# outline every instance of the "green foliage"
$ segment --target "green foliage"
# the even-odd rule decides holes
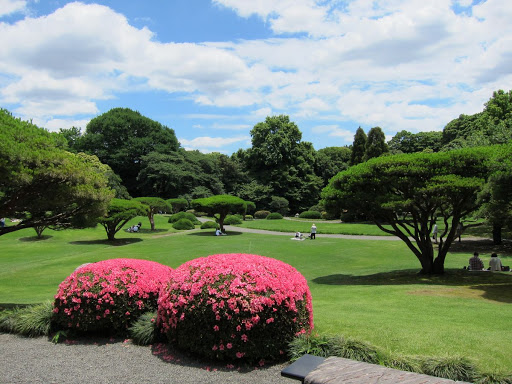
[[[305,211],[299,214],[299,218],[310,219],[322,219],[322,213],[318,211]]]
[[[327,357],[331,356],[330,339],[326,336],[321,336],[310,334],[312,335],[300,335],[296,337],[289,343],[288,350],[288,356],[292,362],[298,359],[304,355],[304,354],[308,354],[321,357]]]
[[[512,375],[508,374],[490,373],[482,373],[478,375],[478,379],[477,379],[473,382],[476,384],[512,384]]]
[[[130,336],[133,340],[135,344],[142,345],[149,345],[155,343],[159,338],[160,334],[156,326],[156,318],[157,314],[155,310],[154,312],[146,312],[140,316],[128,330]]]
[[[227,215],[224,221],[224,224],[227,225],[238,225],[242,224],[242,220],[240,216],[236,215]]]
[[[432,152],[439,152],[442,145],[442,132],[433,131],[429,132],[421,132],[414,134],[408,131],[402,130],[396,134],[388,143],[389,148],[392,153],[411,153],[422,152],[426,150],[432,150]]]
[[[0,312],[0,331],[19,334],[31,337],[49,335],[51,327],[51,322],[53,314],[53,307],[52,302],[46,301],[43,303],[20,308],[18,307]]]
[[[187,219],[191,221],[194,225],[200,225],[201,223],[193,213],[189,212],[179,212],[170,216],[168,222],[170,223],[174,223],[182,219]]]
[[[189,204],[188,200],[183,198],[173,198],[171,199],[167,199],[166,201],[172,208],[172,212],[175,213],[186,210],[188,208]]]
[[[289,203],[287,199],[277,196],[272,196],[271,199],[269,206],[272,212],[274,212],[278,213],[283,216],[284,215],[286,215],[289,211]]]
[[[367,343],[339,336],[334,336],[302,335],[295,338],[290,342],[288,351],[291,361],[296,360],[306,353],[322,357],[335,356],[360,361],[376,364],[380,361],[381,357],[376,348]]]
[[[98,219],[100,224],[104,227],[109,240],[115,240],[115,234],[124,227],[128,221],[138,216],[145,215],[147,211],[148,207],[136,200],[132,200],[112,199],[108,207],[106,215]]]
[[[270,211],[262,210],[255,212],[254,217],[257,219],[266,219],[266,218],[270,213]]]
[[[367,139],[367,135],[360,126],[355,133],[354,140],[352,146],[351,159],[350,164],[355,165],[363,162],[365,157]]]
[[[137,178],[142,193],[163,196],[175,196],[186,197],[187,200],[212,196],[212,195],[224,193],[225,189],[221,180],[222,176],[215,157],[210,154],[204,154],[198,151],[187,151],[181,149],[177,151],[169,153],[161,153],[153,152],[143,157],[144,166],[141,170]]]
[[[318,150],[316,154],[315,168],[315,172],[323,181],[323,185],[326,185],[330,179],[338,173],[348,168],[350,164],[352,151],[349,147],[326,147],[325,148]]]
[[[283,219],[283,217],[280,213],[276,212],[272,212],[265,218],[268,220],[274,220]]]
[[[387,144],[385,142],[385,135],[380,127],[375,127],[370,129],[367,138],[364,160],[366,161],[372,158],[378,157],[385,153],[389,151]]]
[[[368,217],[387,233],[400,237],[411,250],[421,263],[423,273],[443,273],[446,254],[455,237],[457,226],[462,217],[468,215],[477,209],[476,198],[488,173],[488,161],[494,149],[488,147],[466,149],[448,152],[408,154],[380,157],[358,165],[338,174],[323,191],[323,198],[327,211],[334,215],[338,215],[345,211],[351,213]],[[434,252],[430,237],[436,216],[442,218],[445,228],[441,234],[437,257],[434,260]],[[383,228],[384,223],[391,225],[391,229]],[[411,242],[410,236],[416,240]]]
[[[251,213],[255,212],[256,208],[256,204],[254,202],[250,201],[246,201],[246,205],[247,207],[246,211],[247,213]]]
[[[82,154],[73,154],[64,150],[66,145],[63,137],[57,134],[50,133],[29,123],[13,118],[10,113],[2,109],[0,113],[0,217],[16,218],[21,220],[17,225],[0,228],[0,235],[30,227],[41,226],[56,228],[83,227],[95,224],[95,219],[103,214],[109,201],[113,197],[113,193],[108,187],[105,175],[107,168],[95,157]]]
[[[255,218],[251,215],[245,215],[245,220],[249,221],[254,219]]]
[[[218,221],[220,228],[220,230],[224,232],[224,226],[223,228],[224,221],[227,215],[237,213],[244,214],[246,210],[246,202],[239,197],[227,195],[217,195],[212,197],[193,200],[190,205],[195,209],[205,211],[211,215],[218,215]]]
[[[456,381],[472,382],[477,376],[477,371],[473,363],[469,360],[465,358],[457,356],[446,356],[448,357],[436,358],[430,358],[424,359],[421,363],[421,368],[422,372],[428,375],[445,378]]]
[[[303,209],[318,200],[322,180],[314,172],[316,153],[311,143],[301,141],[302,135],[297,125],[289,120],[289,116],[281,115],[266,118],[264,122],[257,123],[251,131],[252,141],[252,146],[247,152],[245,163],[251,177],[256,181],[258,185],[267,187],[266,201],[269,205],[268,196],[278,196],[289,200],[290,209],[294,211]],[[237,194],[257,203],[258,207],[270,208],[265,204],[261,204],[262,200],[256,200],[258,196],[247,196],[237,191]]]
[[[98,156],[101,162],[110,166],[114,172],[120,176],[131,195],[140,195],[137,177],[145,164],[143,157],[153,152],[166,154],[176,152],[180,146],[173,130],[128,108],[115,108],[96,117],[89,122],[83,135],[77,142],[75,146],[77,151],[84,151]]]
[[[379,353],[375,347],[367,343],[350,338],[340,337],[332,337],[329,341],[330,349],[332,355],[336,356],[369,363],[377,364],[380,359]]]
[[[188,219],[184,218],[183,218],[173,223],[172,227],[175,229],[180,230],[190,230],[195,228],[195,226],[193,222]]]
[[[215,229],[219,228],[219,226],[216,222],[212,221],[206,221],[202,223],[200,228],[203,229]]]
[[[158,213],[162,213],[171,212],[172,209],[168,202],[160,198],[156,197],[140,197],[133,199],[140,202],[147,207],[146,214],[149,220],[151,229],[153,232],[155,229],[154,215]]]

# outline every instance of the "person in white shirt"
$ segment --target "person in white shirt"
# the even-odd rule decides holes
[[[313,224],[311,228],[310,235],[310,239],[316,239],[316,234],[317,228],[315,224]]]
[[[489,262],[490,271],[501,271],[502,269],[502,263],[500,259],[497,255],[496,253],[492,253],[491,258]]]

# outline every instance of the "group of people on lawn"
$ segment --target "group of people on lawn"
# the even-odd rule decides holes
[[[489,262],[489,266],[488,270],[492,272],[509,270],[509,267],[503,266],[501,260],[496,253],[492,253]],[[479,253],[474,251],[474,255],[469,259],[469,265],[468,270],[478,271],[485,270],[484,262],[479,258]]]

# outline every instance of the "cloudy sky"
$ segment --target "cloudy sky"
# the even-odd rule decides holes
[[[160,0],[143,1],[107,0],[72,2],[63,0],[0,0],[0,106],[53,132],[73,125],[84,128],[90,119],[115,107],[131,108],[175,130],[182,147],[208,152],[215,151],[230,154],[240,148],[250,147],[250,129],[270,115],[287,114],[303,131],[303,140],[311,141],[316,149],[351,144],[356,129],[380,126],[389,138],[402,129],[412,132],[441,130],[445,124],[462,113],[471,114],[481,111],[495,89],[512,90],[512,6],[508,0]]]

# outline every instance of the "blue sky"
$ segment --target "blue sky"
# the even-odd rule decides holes
[[[180,0],[125,1],[0,0],[0,106],[49,130],[78,126],[84,129],[90,119],[115,107],[131,108],[173,129],[184,148],[231,154],[239,148],[250,147],[250,129],[267,116],[286,114],[300,127],[304,140],[312,142],[316,149],[351,144],[356,129],[380,126],[389,138],[402,129],[412,132],[441,130],[447,122],[463,113],[472,114],[481,111],[495,89],[512,90],[512,9],[505,0],[279,0]]]

